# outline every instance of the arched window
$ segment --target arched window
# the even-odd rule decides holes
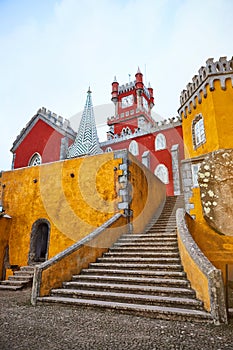
[[[111,147],[107,147],[105,151],[106,153],[111,152],[113,151]]]
[[[135,156],[137,156],[139,153],[139,148],[137,142],[134,140],[133,139],[129,145],[129,152],[133,154]]]
[[[155,148],[156,152],[157,150],[161,150],[166,149],[166,140],[165,136],[161,133],[160,133],[156,136],[155,141]]]
[[[31,158],[28,165],[30,166],[34,166],[38,165],[42,163],[42,159],[39,153],[34,153],[34,154]]]
[[[169,175],[167,167],[163,164],[159,164],[154,171],[154,173],[164,184],[168,184],[169,182]]]
[[[192,122],[192,133],[193,145],[194,149],[198,148],[198,147],[206,142],[205,130],[204,123],[203,115],[199,114],[198,115],[197,114]]]

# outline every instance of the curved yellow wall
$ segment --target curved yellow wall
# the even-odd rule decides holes
[[[179,235],[179,231],[178,230],[177,234],[179,250],[181,258],[182,264],[187,275],[187,277],[190,282],[192,287],[195,291],[198,299],[202,300],[204,304],[205,309],[210,312],[210,299],[209,292],[208,279],[195,262],[190,256],[187,251],[186,248],[182,242]]]
[[[68,160],[27,168],[23,168],[7,172],[3,172],[1,182],[5,185],[4,192],[4,206],[7,212],[12,218],[9,222],[9,228],[10,264],[22,266],[28,264],[28,256],[30,245],[30,238],[32,226],[35,221],[41,218],[47,219],[50,223],[49,258],[68,247],[76,241],[84,237],[106,221],[118,211],[117,206],[116,180],[121,171],[115,170],[121,162],[121,159],[114,159],[113,152],[100,155]]]
[[[195,213],[196,217],[196,220],[192,220],[191,218],[187,219],[187,223],[189,230],[193,237],[195,241],[204,254],[211,262],[215,267],[221,269],[225,281],[225,270],[226,264],[233,264],[233,236],[228,236],[222,235],[213,230],[208,224],[202,215],[202,210],[200,200],[199,189],[193,189],[194,194],[191,200],[195,205],[195,209],[191,213],[191,214]]]

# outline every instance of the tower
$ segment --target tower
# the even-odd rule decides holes
[[[95,121],[92,101],[90,87],[87,92],[87,97],[84,109],[76,138],[73,144],[69,147],[68,152],[67,158],[71,158],[81,156],[88,155],[92,155],[102,153],[99,143]]]
[[[147,130],[155,124],[154,120],[151,116],[151,109],[153,108],[154,104],[153,90],[150,85],[146,87],[143,81],[143,75],[138,67],[138,71],[135,75],[135,80],[120,86],[115,77],[112,86],[112,100],[115,105],[115,115],[108,119],[108,125],[110,126],[110,130],[108,134],[108,138],[112,138],[115,134],[129,133],[129,134],[133,133],[137,130]]]

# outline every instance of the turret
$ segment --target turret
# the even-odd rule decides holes
[[[150,83],[148,83],[148,89],[150,96],[150,109],[152,109],[154,105],[154,100],[153,91],[153,87],[152,89]]]
[[[140,94],[142,93],[143,89],[143,74],[141,72],[139,67],[138,66],[138,70],[136,74],[135,75],[136,80],[135,85],[136,90],[140,92]]]
[[[117,80],[115,75],[114,80],[112,84],[112,90],[111,95],[112,93],[112,97],[111,99],[115,106],[115,117],[117,114],[117,108],[118,96],[118,92],[119,82],[118,84]]]

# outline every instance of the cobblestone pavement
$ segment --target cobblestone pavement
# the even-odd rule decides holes
[[[122,314],[105,310],[96,310],[83,307],[74,307],[55,305],[40,305],[33,307],[30,303],[30,289],[17,292],[0,291],[0,350],[66,350],[72,349],[79,350],[103,350],[107,349],[119,350],[170,349],[180,349],[195,350],[204,349],[208,350],[233,349],[233,321],[227,326],[216,326],[209,324],[159,320]]]

